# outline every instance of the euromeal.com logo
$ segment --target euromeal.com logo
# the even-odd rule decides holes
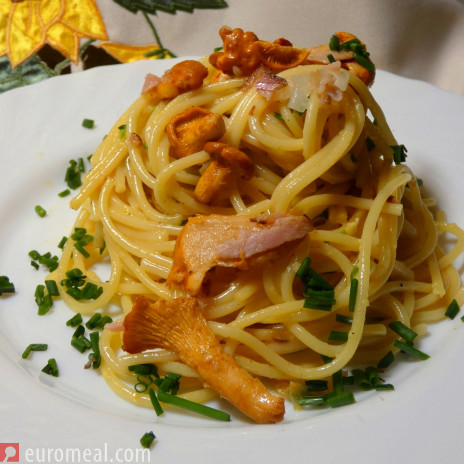
[[[10,462],[19,462],[19,443],[0,443],[0,461],[1,463]]]
[[[102,448],[22,448],[20,453],[19,443],[0,443],[0,463],[15,463],[13,462],[38,464],[45,463],[63,463],[65,464],[74,463],[78,464],[83,463],[150,463],[150,453],[149,449],[139,448],[135,449],[125,448],[118,448],[111,452],[106,442]]]

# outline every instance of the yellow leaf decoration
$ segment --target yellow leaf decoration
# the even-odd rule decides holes
[[[37,16],[37,11],[31,1],[13,4],[10,13],[7,28],[7,48],[9,57],[12,64],[18,64],[25,60],[41,48],[44,38],[44,32]],[[14,43],[14,47],[10,46]]]
[[[0,0],[0,29],[6,33],[0,32],[0,56],[7,53],[12,67],[16,67],[37,52],[47,43],[56,49],[66,57],[76,63],[78,59],[80,38],[107,40],[105,25],[95,0],[26,0],[19,2],[12,2],[8,0]]]
[[[153,59],[162,58],[164,54],[156,54],[156,51],[161,49],[157,44],[150,44],[142,46],[131,46],[115,42],[107,41],[99,44],[99,46],[105,50],[109,54],[122,63],[126,63],[146,59]]]
[[[66,8],[61,22],[79,34],[86,37],[101,40],[106,40],[107,37],[102,17],[94,1],[95,0],[67,0],[67,8]]]
[[[7,49],[6,42],[6,33],[7,29],[10,6],[9,2],[0,2],[0,57],[6,54]]]
[[[71,29],[61,23],[57,23],[50,27],[47,32],[47,42],[54,48],[77,64],[79,52],[79,37],[75,35]]]

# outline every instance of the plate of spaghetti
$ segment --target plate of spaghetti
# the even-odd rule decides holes
[[[461,279],[464,216],[459,199],[462,195],[463,97],[377,70],[364,42],[343,31],[328,36],[328,44],[303,49],[282,38],[270,43],[238,28],[220,29],[221,46],[208,56],[150,61],[100,68],[57,78],[2,95],[1,129],[6,172],[0,209],[4,221],[1,231],[1,363],[7,379],[4,441],[21,442],[26,448],[141,448],[140,439],[149,459],[239,461],[310,457],[328,462],[367,462],[379,456],[386,460],[410,458],[424,462],[453,462],[464,451],[455,431],[464,407],[453,400],[463,379],[459,354],[464,345],[460,308],[464,301]]]

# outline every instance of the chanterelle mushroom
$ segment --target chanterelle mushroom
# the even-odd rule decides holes
[[[151,304],[145,297],[138,297],[131,312],[126,316],[124,322],[123,349],[132,354],[155,348],[163,348],[177,353],[183,362],[196,370],[205,383],[249,417],[259,423],[274,423],[282,420],[285,412],[284,399],[271,394],[258,379],[254,378],[231,357],[225,353],[203,315],[198,302],[195,298],[179,298],[167,301],[163,299]]]
[[[206,142],[213,140],[218,140],[226,131],[224,122],[220,114],[214,113],[205,108],[199,107],[191,107],[173,117],[168,124],[166,128],[166,134],[170,142],[172,150],[177,157],[182,157],[190,155],[201,150]]]
[[[206,204],[212,203],[216,198],[220,197],[221,192],[226,191],[228,186],[235,175],[240,175],[243,179],[248,180],[251,178],[254,170],[254,165],[251,159],[243,152],[236,148],[220,142],[209,142],[202,148],[211,155],[212,160],[201,176],[194,190],[194,197],[200,202]]]

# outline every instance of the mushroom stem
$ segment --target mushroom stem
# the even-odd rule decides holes
[[[179,298],[167,301],[162,299],[152,304],[144,297],[138,297],[131,312],[127,315],[124,322],[123,349],[130,353],[137,353],[148,349],[163,348],[177,353],[182,361],[197,371],[206,384],[217,392],[249,417],[259,423],[274,423],[282,420],[285,411],[283,398],[272,395],[259,380],[253,377],[230,356],[226,354],[203,316],[198,300],[194,298]]]

